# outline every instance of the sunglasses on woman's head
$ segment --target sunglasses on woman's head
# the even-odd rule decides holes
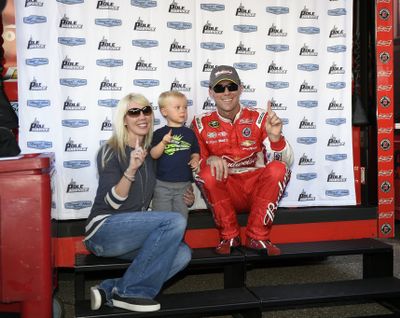
[[[227,85],[216,84],[213,88],[212,88],[215,93],[221,93],[225,92],[225,89],[228,88],[228,91],[233,92],[233,91],[237,91],[239,87],[236,83],[231,83]]]
[[[142,108],[130,108],[127,112],[126,114],[130,117],[135,118],[140,116],[140,113],[143,113],[143,115],[148,116],[150,116],[152,113],[152,107],[150,106],[145,106]]]

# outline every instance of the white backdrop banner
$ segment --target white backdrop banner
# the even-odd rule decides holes
[[[113,112],[119,99],[131,92],[140,92],[150,100],[155,111],[157,129],[165,123],[158,109],[157,100],[160,93],[166,90],[178,90],[187,95],[189,102],[189,120],[195,114],[216,109],[214,102],[208,95],[208,78],[213,67],[222,64],[235,65],[245,88],[240,100],[244,106],[265,108],[269,99],[272,103],[272,107],[284,121],[284,134],[294,148],[295,158],[291,180],[280,205],[287,207],[345,205],[355,205],[355,196],[352,149],[351,98],[352,1],[346,0],[159,0],[115,0],[111,1],[79,0],[26,0],[16,2],[20,135],[20,146],[24,153],[55,152],[57,170],[53,216],[57,219],[85,218],[89,213],[97,187],[95,156],[100,145],[111,136]]]

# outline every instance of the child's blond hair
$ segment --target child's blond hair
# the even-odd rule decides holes
[[[178,91],[172,90],[170,91],[166,91],[160,94],[158,101],[158,104],[160,109],[166,106],[166,100],[170,97],[180,98],[184,99],[187,104],[187,97],[182,93]]]

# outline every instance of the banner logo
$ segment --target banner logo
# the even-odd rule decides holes
[[[347,158],[347,154],[327,154],[329,155],[325,155],[325,160],[330,161],[337,161],[346,160]]]
[[[256,25],[249,25],[241,24],[239,25],[234,25],[233,27],[234,31],[239,31],[237,32],[245,33],[256,32],[258,28]]]
[[[35,66],[47,65],[49,62],[50,61],[46,58],[32,58],[30,59],[26,59],[25,62],[26,65]]]
[[[40,41],[36,40],[33,40],[32,37],[32,35],[28,41],[27,46],[28,51],[29,50],[34,49],[45,49],[46,47],[46,45],[45,44],[41,44]]]
[[[28,148],[39,149],[45,149],[52,148],[52,142],[48,141],[29,141],[27,142],[27,146]]]
[[[338,8],[334,9],[329,9],[327,12],[329,16],[338,16],[347,15],[347,12],[345,8]]]
[[[65,13],[64,15],[60,20],[59,26],[60,28],[75,29],[81,29],[83,28],[83,24],[79,24],[75,19],[75,21],[71,21],[67,15]]]
[[[341,125],[346,123],[346,118],[327,118],[325,121],[326,124],[337,126]]]
[[[171,52],[178,53],[190,53],[190,49],[188,47],[187,49],[185,45],[180,45],[179,42],[174,39],[175,40],[171,43],[169,51]],[[203,48],[205,47],[201,46],[204,44],[202,43],[199,45]],[[223,47],[221,48],[224,48],[225,47],[223,43],[221,43]],[[209,43],[213,43],[217,44],[218,43],[212,42],[207,42]]]
[[[136,79],[133,81],[133,85],[143,87],[150,87],[159,86],[160,83],[159,80],[153,79]]]
[[[334,53],[339,53],[346,52],[347,48],[346,45],[334,45],[332,46],[328,46],[327,48],[327,52]]]
[[[75,87],[83,86],[87,85],[87,81],[86,79],[72,78],[60,78],[59,83],[64,86]]]
[[[278,29],[274,23],[273,23],[269,29],[268,30],[267,35],[273,37],[285,37],[287,36],[287,32],[286,32],[282,29]]]
[[[334,197],[338,197],[349,196],[349,190],[345,189],[335,189],[333,190],[326,190],[325,193],[326,196]]]
[[[173,0],[171,4],[170,3],[168,12],[170,13],[174,13],[189,14],[190,10],[185,9],[185,6],[179,6],[175,0]]]
[[[306,117],[302,117],[304,118],[300,121],[299,126],[298,128],[301,129],[316,129],[316,124],[314,122],[310,122]]]
[[[50,106],[50,100],[27,100],[27,106],[30,107],[41,108]]]
[[[225,45],[224,43],[214,42],[202,42],[201,41],[200,46],[202,49],[213,50],[218,50],[225,49]]]
[[[123,66],[123,60],[121,59],[97,59],[96,61],[96,65],[100,66],[109,67],[116,67]]]
[[[173,61],[168,61],[168,66],[174,68],[182,69],[186,68],[190,68],[192,67],[192,63],[191,61],[175,60]]]
[[[64,207],[65,209],[69,209],[78,210],[91,207],[92,205],[92,201],[88,200],[82,200],[80,201],[75,201],[65,202]]]
[[[317,142],[317,137],[297,137],[296,142],[302,144],[309,145],[313,144]]]
[[[86,42],[85,38],[67,37],[58,37],[58,43],[65,45],[72,46],[82,45],[86,44]]]
[[[113,4],[115,3],[107,1],[103,0],[99,0],[97,3],[96,9],[103,10],[107,10],[118,11],[120,7]]]
[[[213,12],[220,11],[224,11],[225,9],[225,5],[221,4],[215,4],[210,3],[206,4],[200,4],[201,11],[202,10],[204,10]]]
[[[289,7],[277,6],[270,6],[266,7],[266,12],[271,13],[277,15],[284,14],[288,14],[289,12]]]
[[[63,108],[63,110],[70,110],[77,111],[81,111],[86,109],[86,106],[81,105],[79,102],[76,103],[72,101],[68,96],[64,103]]]
[[[316,15],[315,11],[310,11],[305,5],[302,11],[301,9],[301,11],[299,17],[301,19],[313,19],[317,20],[319,17],[320,16]]]
[[[236,16],[251,17],[255,17],[256,15],[255,13],[251,13],[253,12],[249,9],[246,9],[241,3],[237,9],[236,10]]]
[[[33,122],[31,124],[29,130],[31,132],[38,132],[45,133],[49,132],[49,128],[47,128],[36,119],[38,118],[35,118]]]
[[[316,27],[298,27],[297,29],[298,33],[307,34],[313,35],[314,34],[319,34],[320,32],[320,28]]]
[[[169,21],[171,22],[167,22],[167,27],[173,29],[179,30],[183,30],[192,29],[192,23],[188,22],[176,21]]]
[[[97,102],[98,106],[107,107],[116,107],[119,101],[118,99],[101,99],[103,100],[98,100]]]
[[[86,119],[65,119],[67,120],[62,120],[62,126],[72,128],[79,128],[84,127],[89,125],[89,121]]]
[[[28,24],[32,24],[45,23],[47,22],[47,18],[45,16],[31,15],[27,17],[23,17],[23,23]]]
[[[83,70],[85,67],[81,65],[79,65],[79,62],[75,62],[71,61],[71,60],[67,55],[62,62],[61,65],[61,69],[72,70]]]
[[[266,50],[268,50],[274,52],[281,52],[288,51],[289,49],[289,45],[281,44],[274,44],[270,45],[266,45]]]
[[[70,161],[65,161],[63,162],[63,166],[64,168],[77,169],[85,168],[90,166],[91,164],[89,160],[68,160]]]
[[[138,39],[136,40],[132,40],[132,46],[135,46],[143,48],[148,48],[155,47],[159,46],[159,42],[156,40]]]

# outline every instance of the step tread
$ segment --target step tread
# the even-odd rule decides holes
[[[192,259],[190,265],[220,265],[248,261],[272,259],[283,259],[326,256],[345,255],[352,255],[370,253],[386,253],[392,251],[392,246],[376,239],[365,238],[364,239],[327,241],[296,243],[277,244],[281,249],[282,255],[270,257],[266,255],[261,255],[251,250],[243,248],[236,250],[229,256],[216,254],[213,248],[199,248],[193,249]],[[123,269],[128,267],[131,262],[113,258],[109,258],[97,257],[91,254],[87,255],[81,254],[77,254],[75,260],[75,271],[79,272],[90,271]]]
[[[342,255],[354,255],[370,253],[387,253],[392,251],[392,246],[384,242],[375,239],[367,238],[362,239],[343,240],[329,241],[321,241],[315,242],[276,244],[281,250],[281,255],[272,257],[275,259],[287,259],[291,258],[314,257]],[[272,258],[265,255],[263,256],[254,251],[246,249],[243,249],[247,260],[262,260],[265,258]]]
[[[400,279],[393,277],[387,277],[383,278],[375,278],[329,282],[313,283],[267,286],[252,287],[248,289],[255,294],[261,301],[263,307],[270,307],[290,305],[299,305],[318,302],[342,300],[350,300],[362,298],[400,297]]]
[[[193,292],[173,294],[161,294],[156,298],[161,304],[161,310],[153,313],[142,313],[132,312],[117,308],[112,308],[105,306],[96,311],[90,310],[90,301],[81,301],[76,304],[75,311],[76,317],[118,317],[159,317],[180,315],[201,313],[222,312],[228,312],[259,307],[259,301],[247,288],[233,288],[227,289]]]
[[[132,262],[115,258],[98,257],[92,254],[77,254],[75,258],[75,271],[80,272],[88,271],[107,270],[126,269]],[[218,254],[214,252],[214,248],[198,248],[193,250],[192,258],[189,266],[198,265],[224,265],[232,263],[239,263],[244,261],[244,255],[239,251],[235,251],[228,256]]]

